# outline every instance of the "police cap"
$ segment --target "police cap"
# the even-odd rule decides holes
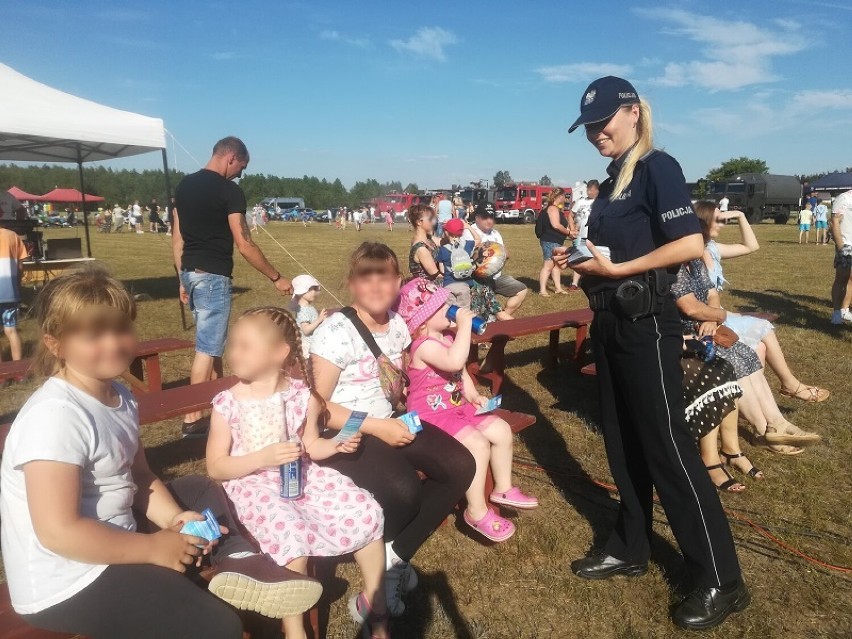
[[[594,81],[588,86],[580,101],[580,115],[569,129],[569,133],[581,126],[604,121],[610,119],[622,106],[636,104],[640,102],[638,94],[632,84],[626,80],[613,76],[605,76]]]

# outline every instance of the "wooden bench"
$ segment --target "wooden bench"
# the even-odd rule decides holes
[[[560,339],[560,330],[564,328],[576,328],[576,336],[574,355],[576,360],[579,356],[588,332],[588,327],[594,317],[590,308],[576,310],[562,311],[534,316],[490,323],[483,335],[473,335],[466,368],[473,379],[486,379],[490,384],[492,393],[499,394],[505,375],[505,349],[508,342],[521,337],[544,332],[550,332],[548,356],[548,365],[557,362]],[[479,361],[478,344],[491,343],[491,348],[487,357],[489,368],[487,372],[482,370]]]
[[[778,314],[765,312],[759,313],[743,313],[743,315],[747,315],[766,320],[766,321],[773,322],[777,320],[779,316]],[[595,363],[591,363],[581,367],[581,374],[589,376],[596,376],[597,372]]]
[[[131,385],[134,391],[141,393],[147,393],[162,390],[162,378],[159,355],[163,353],[195,348],[193,342],[176,338],[160,338],[141,342],[137,345],[136,356],[124,376]],[[4,362],[0,363],[0,382],[11,380],[19,380],[28,377],[34,360],[27,359],[16,361]]]
[[[208,408],[213,397],[218,393],[236,384],[236,377],[227,377],[198,384],[181,386],[141,395],[137,398],[139,414],[140,425],[145,425],[177,417]],[[0,450],[1,452],[12,423],[0,424]]]
[[[81,636],[78,635],[62,634],[35,628],[31,626],[12,609],[7,583],[2,583],[0,587],[0,638],[5,639],[67,639]]]

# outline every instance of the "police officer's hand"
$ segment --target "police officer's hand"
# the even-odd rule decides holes
[[[617,279],[621,277],[619,267],[608,258],[598,251],[592,242],[587,240],[587,247],[592,254],[593,258],[581,263],[572,266],[573,270],[581,275],[590,275],[612,279]]]
[[[558,247],[553,250],[552,257],[553,262],[561,269],[566,269],[568,266],[568,260],[569,250],[565,247]]]
[[[718,328],[718,323],[710,321],[706,321],[701,323],[698,328],[698,337],[700,338],[708,336],[713,336]]]

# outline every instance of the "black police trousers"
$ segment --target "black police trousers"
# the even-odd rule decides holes
[[[669,298],[662,312],[633,322],[608,310],[596,312],[592,327],[601,412],[601,424],[609,463],[621,500],[617,521],[604,549],[610,555],[622,560],[645,561],[649,558],[652,523],[652,496],[655,487],[695,585],[711,587],[730,584],[739,578],[740,570],[729,525],[713,485],[686,424],[680,360],[683,344],[681,325],[675,302]]]

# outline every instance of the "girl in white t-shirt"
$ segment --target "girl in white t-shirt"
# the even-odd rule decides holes
[[[424,423],[422,432],[412,434],[403,421],[393,418],[397,407],[392,404],[382,386],[379,361],[356,326],[357,321],[375,344],[383,359],[382,371],[388,373],[389,365],[403,368],[403,353],[411,341],[406,322],[391,309],[397,298],[401,282],[401,273],[397,256],[387,245],[376,242],[365,242],[351,255],[348,281],[354,318],[341,311],[331,316],[315,331],[311,347],[313,373],[318,393],[326,400],[329,413],[328,428],[339,430],[355,410],[368,413],[359,431],[364,435],[358,451],[355,455],[338,455],[323,463],[350,477],[357,485],[371,492],[384,510],[387,566],[385,582],[390,615],[400,616],[406,608],[400,597],[416,587],[418,579],[410,564],[411,558],[461,499],[474,477],[475,465],[473,458],[463,445],[433,425]],[[427,477],[423,481],[418,475],[419,470]]]
[[[13,608],[34,626],[58,632],[77,633],[92,638],[149,639],[154,636],[241,639],[243,626],[233,610],[180,574],[195,571],[204,555],[211,555],[215,573],[209,589],[234,606],[277,617],[303,612],[314,604],[322,591],[318,583],[277,567],[270,559],[254,553],[251,543],[239,536],[222,489],[203,477],[184,477],[167,486],[150,471],[140,439],[137,403],[128,390],[114,380],[130,366],[136,350],[134,301],[121,284],[99,269],[89,269],[53,279],[38,296],[37,316],[42,336],[37,365],[49,378],[26,403],[13,423],[5,444],[0,471],[0,508],[4,565]],[[209,507],[221,525],[219,544],[179,532],[186,522],[205,519],[197,512]],[[137,524],[157,530],[151,534],[140,534]]]

